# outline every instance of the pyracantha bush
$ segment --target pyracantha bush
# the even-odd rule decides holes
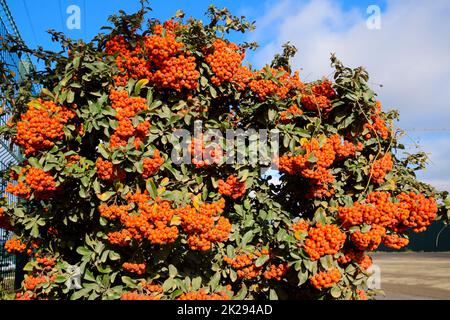
[[[145,23],[146,8],[133,15],[122,14],[109,18],[114,26],[89,43],[75,42],[56,32],[51,34],[64,50],[60,53],[29,49],[11,39],[5,45],[4,50],[31,54],[45,62],[44,70],[30,73],[28,81],[19,82],[3,67],[1,93],[6,106],[2,111],[12,116],[1,130],[2,136],[21,148],[24,160],[6,171],[3,178],[9,181],[6,191],[16,196],[16,203],[1,202],[0,223],[16,235],[4,245],[8,253],[29,255],[23,287],[16,295],[16,299],[277,299],[367,299],[375,293],[367,287],[371,258],[366,254],[382,245],[396,249],[408,245],[408,232],[422,232],[445,211],[444,195],[415,179],[415,171],[424,168],[424,154],[402,156],[398,130],[393,127],[397,112],[384,112],[368,84],[368,73],[362,68],[348,69],[332,55],[333,78],[304,83],[288,62],[296,50],[289,44],[264,68],[256,70],[244,63],[246,50],[253,49],[255,44],[234,44],[225,37],[232,31],[244,32],[253,28],[253,24],[233,16],[225,9],[209,7],[210,23],[184,18],[182,13],[163,23],[152,18]],[[178,128],[192,132],[195,120],[201,120],[205,130],[278,129],[280,140],[279,157],[272,159],[279,169],[279,183],[261,172],[267,164],[226,162],[217,157],[227,147],[222,140],[219,148],[211,149],[201,136],[193,138],[187,147],[192,163],[174,164],[172,154],[180,139],[173,134]],[[77,267],[81,278],[76,286]]]

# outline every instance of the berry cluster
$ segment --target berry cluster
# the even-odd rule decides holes
[[[221,160],[220,158],[222,153],[221,147],[216,143],[206,146],[204,141],[203,134],[199,137],[192,137],[190,145],[188,151],[192,159],[192,163],[197,167],[195,168],[200,168],[214,164],[219,164]]]
[[[141,300],[143,301],[148,300],[160,300],[160,296],[158,295],[152,295],[144,294],[136,292],[132,291],[134,292],[130,292],[122,293],[120,300]]]
[[[145,180],[146,179],[158,172],[159,168],[164,164],[164,160],[161,156],[159,150],[155,149],[153,154],[153,158],[144,158],[143,161],[143,171],[142,176]]]
[[[188,235],[187,242],[189,246],[192,250],[201,250],[205,251],[211,249],[212,243],[224,242],[228,239],[231,229],[231,225],[228,219],[222,216],[217,218],[218,215],[222,213],[225,206],[225,201],[223,198],[214,203],[205,203],[193,207],[189,205],[176,210],[177,215],[181,218],[181,226]]]
[[[351,234],[350,238],[353,243],[359,250],[364,251],[366,250],[371,251],[376,250],[381,243],[383,238],[386,233],[386,229],[383,227],[377,225],[373,225],[369,231],[365,233],[361,232],[362,231],[357,231]]]
[[[13,139],[15,143],[24,148],[25,155],[33,155],[42,150],[47,150],[54,146],[55,142],[62,139],[64,136],[63,126],[70,120],[75,117],[75,113],[65,107],[56,105],[54,102],[39,99],[29,103],[27,112],[23,114],[17,124],[17,134]]]
[[[330,288],[341,280],[341,275],[340,271],[336,268],[333,268],[327,271],[320,272],[316,274],[310,278],[310,283],[317,289],[322,290],[320,289]]]
[[[277,97],[284,100],[292,90],[296,90],[303,88],[303,84],[300,80],[298,71],[291,75],[283,69],[265,68],[263,70],[254,72],[253,76],[248,83],[250,90],[258,96],[259,100],[264,101],[270,97]],[[275,77],[277,81],[272,80]]]
[[[34,193],[35,197],[39,199],[47,199],[56,189],[56,183],[52,175],[45,171],[41,169],[33,167],[28,170],[25,180],[27,184],[31,189]]]
[[[318,111],[324,113],[330,112],[332,105],[332,100],[336,98],[336,93],[332,87],[331,81],[325,80],[319,84],[313,85],[309,93],[303,94],[301,98],[301,103],[304,109],[312,111]]]
[[[196,69],[196,63],[195,59],[189,51],[185,51],[184,44],[176,40],[176,30],[183,27],[170,20],[161,25],[156,25],[153,30],[154,34],[140,37],[134,47],[129,44],[123,36],[116,36],[110,39],[106,45],[106,53],[110,55],[116,55],[115,62],[121,74],[115,77],[116,85],[120,85],[124,86],[130,78],[137,79],[147,79],[153,84],[161,88],[173,89],[179,91],[183,89],[193,89],[197,88],[200,74]]]
[[[234,269],[236,270],[237,276],[240,279],[245,279],[249,280],[258,277],[262,272],[262,267],[256,267],[255,262],[256,256],[252,254],[242,254],[238,255],[233,259],[226,256],[224,257],[224,261]]]
[[[144,263],[132,263],[126,262],[122,264],[123,269],[131,273],[138,274],[136,275],[141,275],[145,274],[146,268],[146,264]]]
[[[300,110],[296,104],[294,104],[285,111],[282,111],[280,114],[280,119],[281,123],[286,124],[291,122],[294,117],[300,116],[303,114],[302,110]]]
[[[122,246],[129,246],[133,240],[139,243],[146,239],[152,244],[157,245],[161,245],[174,242],[178,236],[178,228],[175,226],[169,226],[171,220],[174,214],[174,210],[171,207],[170,203],[159,199],[151,200],[147,193],[143,194],[138,192],[134,194],[127,194],[126,199],[129,206],[112,206],[100,205],[99,210],[101,215],[111,220],[119,220],[123,230],[108,233],[108,238],[110,243]],[[136,211],[130,213],[128,209],[133,207],[132,204],[137,207]]]
[[[342,256],[338,258],[338,263],[341,265],[345,265],[349,263],[353,262],[357,263],[360,267],[361,269],[366,270],[372,265],[372,258],[364,253],[364,251],[355,250],[351,249],[348,249],[344,251]]]
[[[117,111],[116,118],[118,121],[118,125],[114,132],[110,138],[110,146],[112,149],[127,145],[129,138],[134,137],[134,145],[136,149],[139,149],[141,144],[144,140],[150,129],[150,124],[147,120],[134,127],[131,118],[132,118],[139,113],[147,109],[147,103],[146,99],[139,97],[130,97],[127,91],[121,91],[111,90],[109,97],[113,108]]]
[[[228,177],[226,181],[222,180],[223,179],[218,180],[218,189],[220,194],[231,198],[235,200],[241,197],[245,194],[246,190],[246,186],[244,182],[239,181],[237,177],[233,175]]]
[[[287,272],[288,271],[288,267],[287,263],[282,263],[277,265],[273,264],[269,265],[267,270],[263,273],[263,276],[267,279],[273,279],[279,281],[282,279]]]
[[[392,157],[391,154],[387,153],[379,159],[375,161],[374,162],[371,167],[370,173],[372,182],[379,184],[381,184],[384,182],[386,174],[392,171],[393,165]]]
[[[184,44],[176,40],[176,30],[184,27],[179,24],[175,23],[170,19],[162,25],[155,26],[154,31],[155,35],[144,37],[145,49],[145,53],[147,57],[151,74],[149,80],[159,87],[173,89],[179,91],[184,88],[191,90],[196,89],[198,85],[198,81],[200,74],[196,69],[196,64],[195,59],[189,51],[184,51]],[[165,35],[162,34],[165,29]]]
[[[121,170],[112,164],[112,162],[105,160],[100,157],[96,160],[96,168],[99,179],[106,181],[123,180],[125,177],[125,171]]]
[[[205,58],[206,61],[213,71],[214,75],[211,79],[212,83],[218,86],[225,82],[230,82],[234,77],[237,72],[241,66],[242,61],[245,55],[243,52],[239,52],[240,50],[236,44],[232,43],[228,43],[220,39],[216,39],[212,46],[212,53],[206,55]]]
[[[342,138],[338,135],[334,135],[321,143],[318,139],[314,138],[302,145],[306,153],[295,156],[289,156],[285,155],[278,159],[278,167],[280,171],[292,175],[298,174],[303,177],[310,180],[311,188],[307,197],[311,198],[322,197],[324,196],[329,197],[334,194],[334,189],[328,187],[335,179],[328,168],[336,161],[355,154],[357,150],[361,149],[360,145],[356,146],[347,141],[342,144]]]
[[[201,289],[199,290],[181,294],[181,295],[176,298],[176,300],[230,300],[230,298],[225,291],[220,291],[216,293],[214,293],[208,294],[205,289]]]
[[[101,216],[107,219],[111,219],[112,220],[120,218],[124,216],[128,215],[128,211],[130,210],[131,206],[129,205],[113,205],[109,206],[105,204],[101,204],[99,207],[99,211]]]
[[[415,232],[422,232],[433,222],[437,214],[437,204],[433,197],[428,199],[423,195],[411,192],[399,194],[396,198],[396,202],[391,201],[391,195],[387,192],[372,192],[367,197],[365,203],[355,202],[352,207],[338,207],[339,216],[345,228],[363,224],[378,225],[382,227],[388,228],[396,232],[404,232],[407,228],[411,228]]]
[[[29,199],[31,195],[31,191],[29,187],[22,181],[19,181],[15,184],[9,182],[5,190],[5,192],[10,193],[20,198],[27,199]]]
[[[140,290],[144,291],[148,293],[162,293],[163,291],[163,289],[161,285],[156,284],[152,282],[148,282],[144,280],[141,280],[138,285]]]
[[[362,151],[363,147],[363,144],[359,141],[356,145],[348,141],[343,139],[338,134],[334,135],[329,138],[331,144],[332,143],[333,144],[333,148],[336,154],[336,158],[337,160],[341,160],[355,155],[357,151]]]
[[[52,269],[56,264],[56,259],[54,258],[44,257],[36,256],[36,261],[43,269],[48,271]]]
[[[120,35],[116,35],[109,40],[106,44],[105,52],[110,55],[116,55],[115,60],[117,67],[122,74],[114,76],[115,84],[118,86],[125,86],[130,78],[137,79],[147,78],[149,75],[147,67],[147,63],[144,58],[139,56],[139,54],[142,50],[140,44],[133,48],[124,36]]]
[[[240,66],[237,70],[233,77],[232,82],[238,91],[242,91],[246,89],[251,81],[253,80],[254,74],[247,66]]]
[[[268,249],[261,249],[263,250],[258,250],[254,253],[244,254],[237,255],[234,259],[226,256],[222,260],[236,270],[236,273],[239,279],[247,279],[247,280],[255,278],[262,274],[263,266],[257,267],[255,264],[256,259],[261,256],[265,255],[269,255],[270,253]]]
[[[308,232],[308,231],[310,227],[308,222],[304,220],[300,220],[290,225],[291,228],[293,232],[294,230],[294,235],[297,240],[299,240],[302,232]]]
[[[184,88],[189,90],[193,90],[197,88],[200,74],[196,69],[196,65],[195,58],[188,51],[175,57],[171,57],[161,65],[157,71],[153,75],[152,80],[155,85],[162,88],[174,89],[175,90],[180,91]]]
[[[16,254],[24,253],[26,250],[27,246],[19,239],[17,239],[13,238],[6,241],[4,245],[4,249],[9,253]]]
[[[15,298],[15,300],[22,300],[27,301],[32,300],[36,298],[36,294],[35,293],[27,292],[21,293],[23,292],[17,292]]]
[[[436,218],[438,209],[437,204],[434,198],[427,199],[424,195],[411,192],[409,193],[402,193],[396,197],[404,207],[409,213],[408,218],[401,221],[400,224],[404,227],[410,228],[416,233],[425,231],[427,228]]]
[[[357,299],[360,300],[368,300],[368,298],[365,291],[360,289],[358,289],[356,290],[357,294]]]
[[[41,169],[32,167],[26,167],[21,170],[20,174],[16,177],[18,181],[16,184],[10,182],[6,187],[5,191],[14,195],[25,199],[29,199],[32,193],[36,199],[43,200],[49,199],[54,193],[57,189],[56,182],[51,174]]]
[[[49,277],[43,275],[41,276],[36,276],[28,275],[30,276],[26,276],[23,282],[23,285],[26,290],[34,291],[36,288],[38,286],[45,283],[54,282],[56,279],[56,275]]]
[[[391,234],[393,235],[386,235],[383,239],[383,245],[387,246],[386,247],[398,250],[408,245],[409,243],[409,239],[405,238],[395,234]]]
[[[378,100],[376,103],[376,108],[375,113],[370,116],[372,123],[366,123],[363,128],[367,128],[370,131],[374,133],[378,136],[385,140],[389,137],[390,133],[391,133],[389,129],[386,125],[386,121],[381,118],[381,104]],[[370,139],[371,138],[371,134],[370,133],[366,135],[366,139]]]
[[[70,155],[65,157],[65,158],[67,162],[67,167],[71,167],[79,163],[79,162],[81,158],[78,154],[74,154]]]
[[[342,247],[346,239],[346,235],[340,230],[338,226],[333,224],[329,225],[323,225],[319,223],[314,227],[310,228],[309,232],[304,244],[304,248],[307,253],[313,261],[317,260],[321,257],[325,255],[333,255],[337,253]]]

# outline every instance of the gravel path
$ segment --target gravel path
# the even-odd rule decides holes
[[[377,298],[390,300],[405,299],[414,300],[421,299],[441,299],[450,300],[450,253],[412,253],[407,252],[403,253],[373,253],[374,264],[379,266],[381,277],[381,289],[385,292],[386,296]]]

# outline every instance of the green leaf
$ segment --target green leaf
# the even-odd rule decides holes
[[[138,81],[137,82],[134,89],[134,95],[138,96],[140,93],[142,87],[146,85],[149,81],[148,79],[142,79]]]
[[[200,80],[200,82],[203,88],[204,87],[207,85],[208,81],[206,77],[202,76]]]
[[[127,276],[122,276],[121,279],[124,284],[131,288],[135,288],[136,286],[135,282],[134,281],[134,280]]]
[[[210,285],[212,290],[215,291],[215,290],[219,284],[221,278],[221,274],[220,272],[216,272],[213,277],[212,277],[210,281]]]
[[[146,185],[146,189],[149,193],[152,198],[155,199],[158,195],[156,184],[154,182],[152,178],[148,179],[147,180]]]
[[[58,275],[56,279],[55,280],[56,283],[63,283],[68,280],[67,279],[66,277],[62,275]]]
[[[169,271],[169,275],[172,279],[173,278],[177,275],[178,272],[176,267],[171,264],[168,267]]]
[[[253,235],[253,230],[249,230],[251,231],[246,232],[242,238],[241,242],[241,246],[244,247],[247,243],[253,239],[254,233]]]
[[[99,144],[97,150],[98,148],[99,153],[106,159],[110,158],[109,157],[109,155],[103,144]]]
[[[202,281],[202,278],[201,277],[197,277],[193,279],[192,280],[192,290],[194,290],[195,291],[200,289]]]
[[[75,93],[71,90],[70,89],[67,93],[67,97],[66,99],[67,103],[73,103],[75,98]]]
[[[120,254],[116,252],[112,251],[111,252],[110,250],[108,255],[110,260],[115,261],[120,259]]]
[[[105,192],[100,195],[97,196],[99,200],[104,201],[106,201],[110,199],[116,192],[112,191],[107,191],[109,192]]]
[[[320,258],[320,263],[322,266],[324,268],[328,270],[328,269],[332,268],[333,264],[333,261],[331,255],[327,255]]]
[[[96,280],[92,273],[89,269],[87,269],[85,270],[84,279],[91,282],[95,282]]]
[[[269,255],[263,255],[259,257],[258,257],[256,261],[255,262],[256,267],[260,267],[266,263],[269,259]]]
[[[333,298],[337,298],[336,299],[340,297],[342,292],[340,288],[336,285],[332,287],[330,292]]]
[[[90,180],[88,176],[83,176],[80,180],[83,186],[87,188],[89,185]]]
[[[53,99],[55,98],[53,93],[48,90],[49,89],[43,88],[41,89],[41,93]]]
[[[31,166],[37,168],[42,168],[41,164],[39,162],[36,158],[32,157],[33,158],[29,158],[28,161]]]
[[[211,85],[210,88],[210,93],[212,97],[213,98],[217,98],[217,93],[216,89],[214,89]]]
[[[86,256],[91,254],[91,251],[85,247],[79,247],[76,249],[77,253],[79,253],[81,255]]]
[[[80,290],[75,292],[71,295],[70,300],[77,300],[81,298],[81,297],[85,297],[88,296],[89,292],[92,291],[92,288],[84,288]]]
[[[315,221],[322,224],[326,224],[327,221],[326,218],[325,210],[322,208],[318,208],[315,213],[314,217],[314,221]]]
[[[164,292],[166,292],[170,290],[175,286],[175,282],[174,279],[170,278],[166,279],[168,280],[165,280],[162,287]]]
[[[230,270],[230,278],[232,282],[235,282],[237,279],[237,274],[235,270]]]
[[[32,262],[29,262],[24,266],[23,271],[29,272],[33,271],[34,267],[34,266]]]
[[[246,284],[243,284],[241,289],[236,295],[236,299],[239,300],[244,300],[242,299],[246,298],[247,294],[248,291],[246,286],[244,285]]]
[[[307,161],[311,163],[316,163],[318,159],[317,158],[314,153],[312,153],[308,156]]]
[[[299,283],[297,284],[300,286],[305,283],[307,282],[308,278],[308,273],[305,269],[305,271],[300,271],[298,274]]]
[[[270,289],[269,298],[271,300],[278,300],[278,296],[275,290],[274,289]]]

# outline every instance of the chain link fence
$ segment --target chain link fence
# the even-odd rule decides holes
[[[16,257],[10,254],[4,249],[4,245],[7,240],[12,237],[12,233],[4,229],[0,229],[0,300],[7,294],[13,292],[15,288],[22,278],[22,273],[17,266]],[[27,56],[20,58],[17,55],[5,50],[0,50],[0,62],[4,64],[6,68],[14,72],[18,80],[24,77],[33,66],[29,57]],[[8,171],[10,166],[21,161],[21,155],[18,147],[12,144],[10,140],[0,139],[0,173],[4,173]],[[12,35],[20,39],[20,34],[5,0],[0,0],[0,40],[6,38],[6,35]],[[10,194],[4,192],[7,182],[0,175],[0,197],[7,197],[9,202],[13,202],[17,200]],[[9,114],[3,114],[0,118],[0,125],[5,125],[9,117]]]

